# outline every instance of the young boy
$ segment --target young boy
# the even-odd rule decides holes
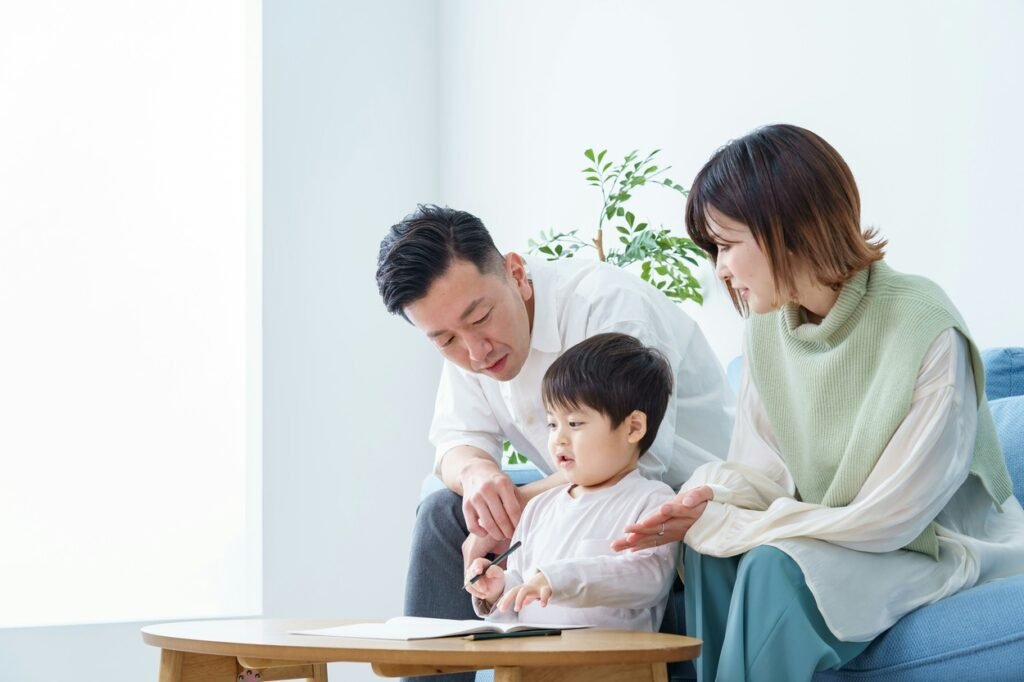
[[[639,459],[653,442],[673,388],[672,369],[661,354],[624,334],[610,333],[593,336],[567,350],[548,370],[542,381],[542,397],[548,413],[549,451],[569,482],[540,494],[527,504],[511,542],[522,540],[522,547],[509,556],[506,571],[495,565],[466,589],[472,594],[476,613],[491,620],[521,620],[533,623],[583,624],[607,628],[652,631],[659,629],[675,572],[679,544],[668,543],[637,552],[614,553],[610,546],[627,525],[654,513],[675,494],[667,484],[643,478],[637,469]],[[481,558],[469,565],[468,578],[482,573],[489,562]]]

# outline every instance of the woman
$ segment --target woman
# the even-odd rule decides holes
[[[760,129],[721,148],[698,174],[688,199],[686,217],[689,235],[710,255],[738,310],[748,318],[744,350],[746,364],[728,461],[700,466],[671,504],[634,527],[616,548],[637,548],[684,539],[687,633],[705,640],[697,675],[702,680],[807,680],[818,670],[841,667],[907,612],[983,581],[1024,572],[1024,512],[1014,496],[985,397],[982,364],[963,320],[943,292],[931,281],[893,271],[883,260],[885,244],[872,229],[861,233],[859,195],[850,170],[832,146],[813,133],[793,125],[776,125]]]

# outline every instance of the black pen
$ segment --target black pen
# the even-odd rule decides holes
[[[464,585],[464,587],[474,583],[485,574],[490,567],[500,562],[510,555],[515,550],[520,547],[522,542],[518,541],[512,545],[504,552],[499,555],[480,573],[468,580]]]

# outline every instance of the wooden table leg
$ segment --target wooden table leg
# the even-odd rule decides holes
[[[328,682],[327,663],[301,663],[293,661],[247,657],[237,657],[240,673],[239,682],[256,682],[255,674],[259,673],[259,682],[275,682],[283,680],[305,680],[309,682]]]
[[[239,669],[236,659],[232,657],[189,653],[162,649],[159,673],[159,682],[235,682]]]
[[[654,664],[637,664],[567,667],[500,667],[495,669],[495,682],[668,682],[667,666],[664,662]]]
[[[312,682],[328,682],[327,663],[304,663],[259,659],[237,659],[233,657],[187,653],[163,649],[161,653],[159,676],[159,682],[254,682],[258,679],[262,682],[302,679]]]

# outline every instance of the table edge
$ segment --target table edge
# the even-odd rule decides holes
[[[143,641],[148,645],[167,650],[214,656],[269,659],[311,663],[354,662],[396,664],[437,664],[439,655],[447,666],[522,666],[523,650],[500,650],[500,643],[511,640],[493,640],[477,642],[468,642],[465,650],[418,650],[345,647],[339,648],[285,644],[256,644],[183,638],[149,632],[142,628]],[[669,635],[680,638],[680,645],[638,650],[621,650],[615,649],[585,652],[587,664],[616,664],[668,663],[695,659],[699,655],[702,644],[701,640],[681,635]],[[577,666],[581,664],[576,654],[564,651],[530,651],[530,666]],[[361,640],[371,642],[380,640]]]

